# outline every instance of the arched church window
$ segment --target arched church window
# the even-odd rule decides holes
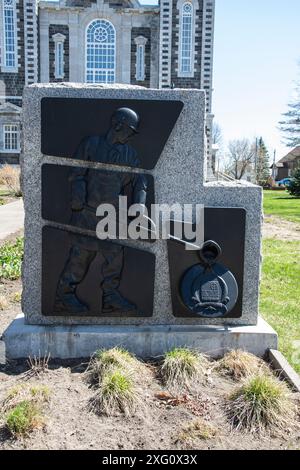
[[[91,83],[115,83],[115,68],[116,46],[116,35],[114,26],[109,21],[102,19],[98,19],[91,22],[88,27],[86,33],[86,82]]]
[[[190,76],[193,72],[193,62],[194,56],[193,45],[194,23],[194,10],[193,5],[189,2],[184,2],[181,8],[180,21],[180,34],[179,57],[179,69],[180,75],[184,76],[185,75]]]

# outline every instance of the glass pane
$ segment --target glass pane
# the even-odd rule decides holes
[[[109,21],[103,20],[95,20],[88,27],[86,39],[86,49],[87,53],[86,60],[86,82],[105,83],[113,83],[115,80],[115,30],[113,26]]]

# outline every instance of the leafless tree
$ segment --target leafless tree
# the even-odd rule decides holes
[[[219,124],[215,122],[213,123],[212,132],[212,142],[213,144],[217,144],[220,146],[222,145],[223,141],[222,130]]]
[[[230,141],[228,146],[229,154],[229,160],[231,167],[231,172],[235,179],[240,180],[244,175],[249,165],[253,163],[255,158],[255,146],[247,139],[243,139],[237,140]]]

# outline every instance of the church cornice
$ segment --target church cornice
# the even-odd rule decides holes
[[[137,1],[133,1],[129,2],[132,6],[127,5],[119,6],[115,8],[102,0],[98,0],[87,5],[79,6],[81,5],[71,5],[67,4],[67,0],[60,0],[56,2],[44,0],[39,1],[38,8],[42,10],[57,11],[83,11],[91,8],[98,9],[105,9],[116,10],[120,12],[128,13],[133,14],[148,14],[159,13],[160,9],[158,6],[153,5],[149,5],[143,6]]]

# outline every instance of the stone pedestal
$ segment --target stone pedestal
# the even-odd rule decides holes
[[[52,326],[30,325],[25,324],[24,317],[20,315],[12,323],[4,333],[3,338],[6,345],[6,355],[8,359],[18,359],[36,355],[43,357],[50,354],[51,358],[69,359],[82,358],[88,358],[98,349],[109,349],[117,346],[122,347],[142,358],[156,358],[176,347],[187,347],[195,349],[214,358],[220,357],[229,350],[236,349],[246,350],[260,357],[264,356],[268,349],[278,349],[277,333],[260,317],[256,326],[167,326],[163,325],[141,326],[112,326],[92,325]]]

